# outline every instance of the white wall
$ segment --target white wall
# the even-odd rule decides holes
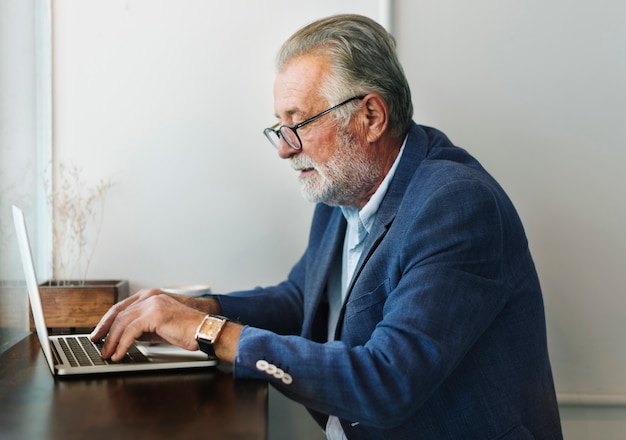
[[[79,165],[94,181],[112,175],[117,183],[107,198],[103,228],[89,277],[128,278],[133,288],[180,283],[209,282],[217,292],[281,281],[305,247],[312,206],[301,198],[295,173],[281,160],[261,132],[275,121],[272,94],[275,54],[280,44],[296,29],[318,17],[341,11],[356,11],[376,17],[378,1],[343,1],[339,7],[333,0],[311,2],[294,7],[292,2],[166,0],[73,2],[54,1],[55,111],[55,152],[57,162],[70,161]]]
[[[114,175],[118,183],[108,196],[101,241],[89,277],[128,278],[134,288],[184,282],[210,282],[218,292],[279,281],[304,248],[312,207],[301,199],[293,172],[279,160],[260,132],[274,120],[272,103],[273,57],[282,40],[304,23],[339,10],[365,13],[376,18],[379,2],[343,1],[292,2],[127,0],[82,2],[54,1],[55,160],[76,162],[94,179]],[[623,311],[626,307],[622,272],[626,266],[626,208],[623,176],[626,103],[626,7],[621,0],[586,2],[524,0],[430,1],[396,0],[394,30],[413,91],[417,121],[443,129],[456,143],[472,151],[502,183],[518,207],[527,230],[545,292],[550,347],[558,393],[626,393]],[[562,407],[566,438],[617,438],[626,425],[623,408]]]

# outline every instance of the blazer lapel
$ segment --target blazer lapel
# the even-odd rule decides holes
[[[394,219],[409,183],[413,176],[418,165],[426,156],[428,149],[428,140],[426,134],[420,127],[413,123],[411,127],[403,153],[393,178],[377,212],[374,225],[365,242],[364,249],[357,264],[353,277],[349,284],[346,298],[339,317],[335,338],[339,340],[342,328],[346,305],[350,298],[354,286],[365,265],[386,234]]]

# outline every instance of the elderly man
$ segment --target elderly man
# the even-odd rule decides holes
[[[111,308],[92,334],[94,340],[108,335],[101,355],[119,360],[134,339],[152,335],[190,350],[200,349],[233,364],[234,377],[265,379],[287,396],[306,406],[331,439],[481,439],[562,438],[546,339],[545,320],[541,290],[521,221],[505,192],[471,155],[452,144],[442,132],[412,123],[411,94],[391,36],[375,22],[362,16],[338,15],[312,23],[297,32],[280,48],[274,92],[276,124],[264,131],[267,138],[298,173],[304,197],[317,204],[311,226],[308,247],[285,281],[276,286],[199,298],[180,297],[152,289],[142,291]]]

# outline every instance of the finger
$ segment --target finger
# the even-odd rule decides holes
[[[119,319],[119,313],[115,313],[115,318],[112,318],[110,322],[106,324],[107,330],[103,332],[94,334],[92,332],[92,337],[98,337],[102,338],[105,334],[106,336],[105,341],[101,350],[101,356],[105,359],[109,359],[116,349],[117,347],[120,336],[119,335],[119,331],[115,331],[116,320]]]
[[[118,342],[114,352],[111,356],[111,360],[115,362],[121,361],[125,356],[128,350],[133,343],[144,333],[141,326],[140,321],[137,320],[126,326]]]
[[[130,306],[138,302],[144,301],[147,298],[159,293],[159,291],[155,289],[142,289],[133,295],[114,305],[103,316],[90,335],[90,339],[93,341],[100,341],[106,336],[109,331],[111,326],[119,313],[125,310]]]
[[[115,361],[121,359],[135,340],[141,337],[144,333],[151,334],[155,334],[155,326],[159,321],[160,314],[157,305],[163,302],[165,296],[159,295],[158,290],[143,290],[127,300],[133,301],[124,301],[109,326],[108,333],[101,352],[103,358],[110,358]]]
[[[110,326],[106,339],[101,351],[101,356],[106,359],[110,358],[114,360],[119,360],[119,355],[115,356],[122,348],[124,350],[122,356],[126,353],[132,342],[128,342],[128,336],[124,339],[124,335],[130,327],[130,334],[140,333],[135,337],[140,337],[143,332],[137,322],[141,323],[141,301],[128,305],[124,310],[120,310],[116,315]],[[124,346],[125,343],[125,347],[120,347],[120,345]],[[138,326],[141,329],[137,330]]]
[[[112,306],[105,314],[100,320],[90,335],[90,339],[93,341],[97,341],[102,340],[109,330],[112,324],[119,313],[124,307],[122,303],[119,303]]]

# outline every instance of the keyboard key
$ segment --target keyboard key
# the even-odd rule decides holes
[[[76,338],[68,337],[69,338],[64,338],[76,360],[80,366],[91,366],[92,364],[88,356],[82,348],[80,344]]]
[[[89,358],[94,365],[102,365],[107,364],[102,358],[99,352],[94,345],[89,339],[88,337],[80,337],[79,340],[81,345]]]
[[[71,366],[78,366],[78,363],[77,363],[75,358],[67,344],[65,340],[63,339],[59,339],[59,343],[63,351]]]

